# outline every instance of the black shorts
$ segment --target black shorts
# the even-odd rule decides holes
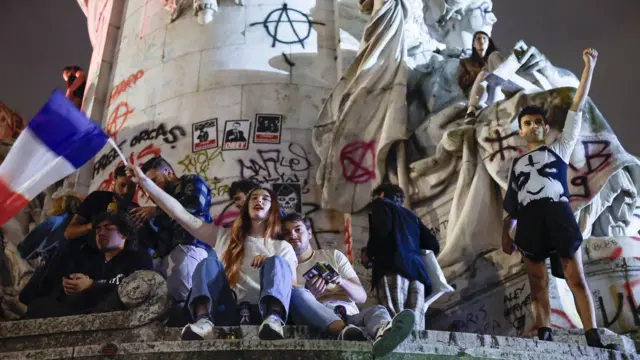
[[[542,262],[547,258],[552,257],[552,269],[554,264],[558,266],[557,258],[570,259],[580,247],[583,240],[581,232],[568,202],[556,202],[545,199],[532,201],[518,211],[517,218],[517,230],[515,238],[515,244],[524,257],[536,263]],[[553,275],[556,276],[556,270]]]

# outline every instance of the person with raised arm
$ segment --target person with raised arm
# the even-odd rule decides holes
[[[564,277],[573,295],[576,307],[584,328],[588,346],[617,350],[617,344],[604,345],[596,327],[594,304],[584,273],[581,246],[583,237],[570,205],[567,178],[568,163],[579,135],[582,121],[582,112],[589,90],[598,54],[595,49],[587,49],[582,53],[585,66],[580,83],[567,116],[561,136],[557,141],[547,145],[546,140],[549,130],[545,110],[534,106],[525,107],[518,115],[519,135],[526,140],[528,152],[514,160],[511,166],[504,208],[508,215],[504,220],[502,246],[504,252],[511,255],[517,247],[522,255],[531,290],[534,319],[540,340],[552,341],[552,331],[550,327],[550,307],[547,275],[545,260],[551,258],[552,274],[557,277]],[[514,241],[509,235],[517,221],[518,225]]]
[[[187,231],[195,237],[212,245],[214,249],[209,252],[209,256],[198,264],[192,278],[192,292],[187,306],[195,321],[183,327],[182,336],[184,340],[213,339],[213,321],[230,325],[239,323],[237,302],[248,302],[256,307],[263,320],[259,330],[260,338],[266,340],[284,339],[283,327],[288,315],[292,288],[296,285],[297,257],[289,242],[272,239],[280,230],[280,211],[275,196],[271,190],[260,188],[253,189],[247,195],[247,201],[230,229],[224,229],[193,216],[175,199],[166,193],[142,173],[138,167],[128,165],[127,175],[146,192],[149,196],[163,211],[174,219]]]

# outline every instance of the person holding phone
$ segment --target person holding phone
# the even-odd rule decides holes
[[[403,342],[413,329],[415,318],[413,311],[405,310],[392,319],[387,310],[379,305],[367,308],[360,312],[356,304],[366,302],[367,295],[355,271],[344,254],[337,250],[315,250],[311,248],[310,241],[312,234],[309,220],[298,213],[291,213],[283,218],[283,237],[293,247],[298,260],[297,275],[299,284],[305,284],[304,288],[298,287],[291,292],[291,313],[294,323],[301,325],[309,325],[337,336],[339,340],[363,341],[370,337],[374,340],[373,349],[376,357],[382,357],[394,350],[399,344]],[[341,305],[346,311],[346,319],[342,319],[334,310]]]

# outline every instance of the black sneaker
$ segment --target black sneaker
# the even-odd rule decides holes
[[[545,327],[540,327],[542,328],[538,328],[538,339],[544,341],[553,341],[552,330],[551,328]]]
[[[596,328],[590,330],[585,332],[585,336],[587,341],[588,346],[593,347],[616,351],[620,351],[619,345],[614,343],[605,345],[602,342],[600,334]]]
[[[360,328],[353,325],[347,325],[341,332],[338,336],[338,340],[353,341],[366,341],[367,339],[364,333]]]

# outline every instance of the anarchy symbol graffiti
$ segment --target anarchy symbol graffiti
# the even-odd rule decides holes
[[[310,37],[313,24],[321,25],[325,25],[324,23],[311,20],[309,16],[298,10],[290,8],[285,2],[281,7],[270,12],[262,22],[251,23],[250,26],[258,25],[262,25],[267,33],[272,39],[272,47],[275,47],[276,43],[287,44],[300,44],[304,49],[304,41]],[[284,23],[288,23],[290,29],[279,27]]]

